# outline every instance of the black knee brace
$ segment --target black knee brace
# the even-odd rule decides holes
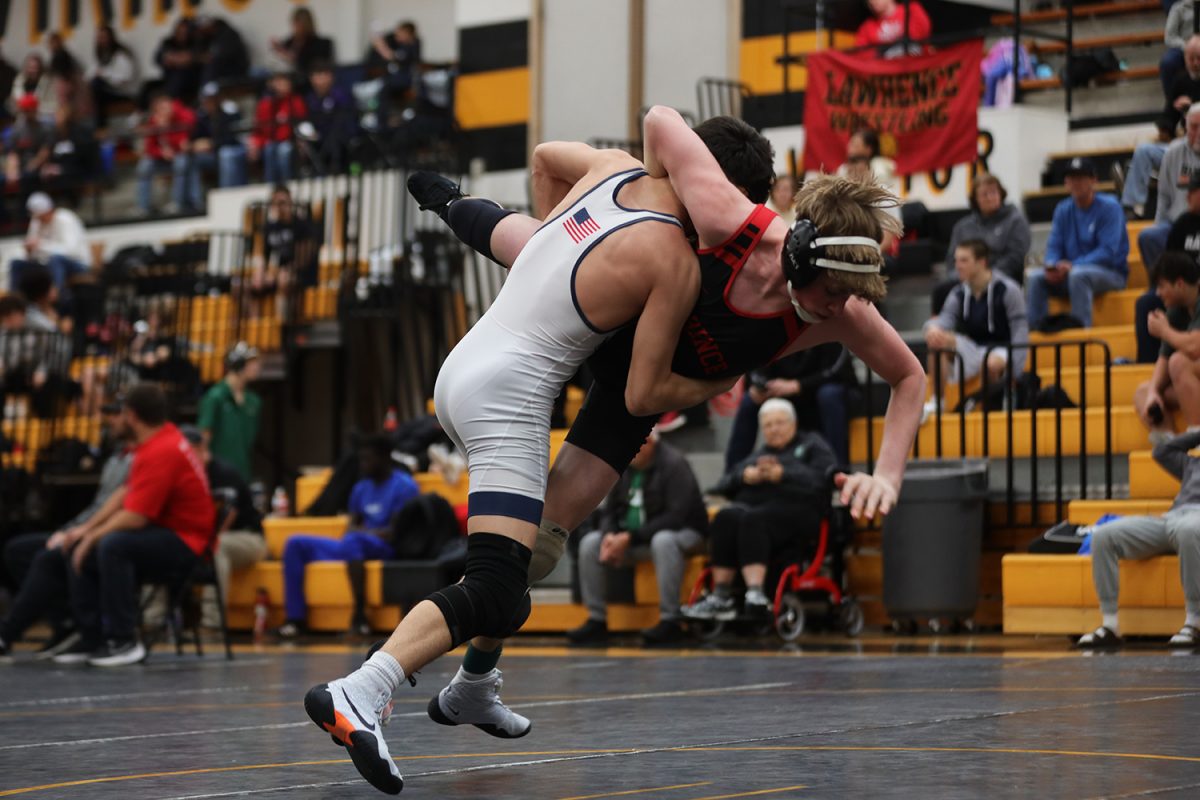
[[[476,533],[469,536],[467,558],[463,579],[458,583],[434,593],[427,598],[438,606],[449,627],[453,647],[480,635],[496,639],[505,639],[523,625],[530,612],[527,575],[531,554],[530,549],[507,537],[489,533]]]
[[[447,210],[446,221],[454,233],[462,242],[491,260],[496,261],[491,249],[490,240],[492,233],[501,220],[516,212],[501,207],[491,201],[477,198],[463,198],[453,202]]]

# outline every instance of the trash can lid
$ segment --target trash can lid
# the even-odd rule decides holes
[[[966,499],[985,499],[988,491],[988,460],[978,459],[919,459],[908,462],[900,494],[900,501],[954,501]]]

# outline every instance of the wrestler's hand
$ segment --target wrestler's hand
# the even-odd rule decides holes
[[[888,481],[880,477],[860,472],[850,474],[839,473],[834,477],[835,486],[841,490],[840,503],[849,506],[853,520],[872,519],[878,515],[883,517],[895,506],[898,495],[898,489]]]

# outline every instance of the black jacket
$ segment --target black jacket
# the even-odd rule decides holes
[[[825,343],[784,357],[750,373],[749,381],[756,383],[778,378],[800,380],[802,396],[813,397],[820,386],[830,383],[837,383],[851,386],[856,384],[850,353],[842,345],[835,343]]]
[[[799,431],[796,437],[786,446],[778,450],[763,446],[734,466],[722,479],[714,491],[740,503],[753,506],[782,501],[826,504],[831,496],[827,473],[836,463],[836,456],[821,435],[815,432]],[[768,455],[777,458],[783,467],[783,478],[779,484],[768,483],[748,485],[743,482],[742,476],[746,467],[757,462],[760,457]]]
[[[630,531],[634,545],[648,545],[654,534],[662,530],[692,529],[706,536],[708,525],[707,512],[695,477],[683,454],[664,442],[659,442],[653,463],[647,469],[642,488],[643,495],[644,523],[640,530]],[[625,520],[629,509],[628,496],[634,470],[626,469],[617,483],[607,496],[599,515],[598,528],[605,533],[625,530]]]

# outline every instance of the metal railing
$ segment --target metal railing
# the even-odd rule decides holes
[[[1111,349],[1105,341],[1091,339],[990,346],[985,352],[980,395],[982,399],[979,412],[957,411],[959,438],[958,457],[967,457],[967,418],[969,413],[978,414],[981,425],[979,456],[991,460],[997,447],[991,434],[990,418],[1002,413],[1005,421],[1004,457],[1005,465],[1005,526],[1037,525],[1044,492],[1040,474],[1039,412],[1053,410],[1053,505],[1057,519],[1063,519],[1066,508],[1063,434],[1066,429],[1062,403],[1047,407],[1040,404],[1037,391],[1031,391],[1027,408],[1018,408],[1016,381],[1005,381],[1000,393],[1004,410],[994,412],[989,405],[995,384],[990,381],[986,365],[991,352],[1004,351],[1012,365],[1015,352],[1028,351],[1026,374],[1038,375],[1038,353],[1052,352],[1054,385],[1063,390],[1063,351],[1077,350],[1079,379],[1077,400],[1079,444],[1078,461],[1079,499],[1088,499],[1088,458],[1103,455],[1103,497],[1111,500],[1113,489],[1113,439],[1112,424]],[[1101,453],[1089,449],[1088,428],[1089,401],[1087,387],[1088,351],[1097,347],[1103,356],[1103,381],[1102,422],[1104,443]],[[1016,469],[1015,414],[1029,414],[1030,519],[1019,520]],[[934,349],[934,395],[939,398],[934,415],[934,439],[932,453],[924,448],[919,430],[913,445],[913,457],[950,457],[943,438],[943,411],[940,401],[944,386],[941,363],[943,354],[955,356],[961,378],[963,367],[961,357],[949,350]],[[872,388],[876,376],[868,370],[864,388],[867,410],[866,426],[867,468],[873,471],[875,460],[874,410]]]

